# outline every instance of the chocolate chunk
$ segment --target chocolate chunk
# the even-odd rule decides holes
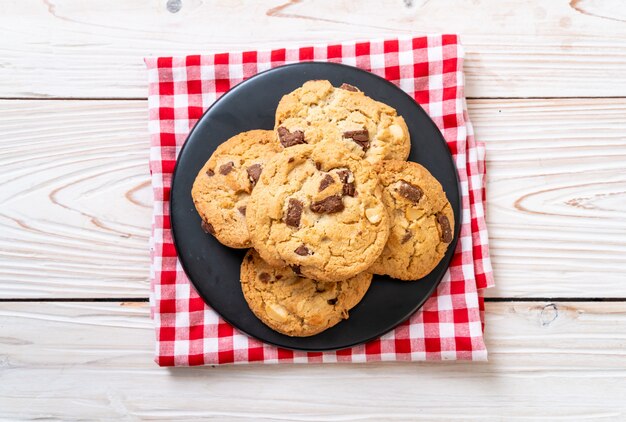
[[[299,227],[300,223],[301,216],[303,209],[303,203],[296,199],[290,197],[289,201],[286,215],[284,219],[285,223],[289,226],[294,227]]]
[[[231,162],[229,162],[220,166],[219,170],[220,174],[225,175],[229,174],[234,168],[234,164],[231,160]]]
[[[245,216],[246,214],[246,206],[240,206],[239,208],[238,206],[238,211],[243,215]]]
[[[275,277],[277,281],[278,280],[282,279],[282,275],[281,274],[277,274]]]
[[[325,213],[329,214],[336,213],[341,211],[345,208],[340,195],[333,195],[316,202],[312,203],[310,206],[311,211],[318,213]]]
[[[212,169],[207,169],[206,174],[209,177],[213,177],[215,173],[214,172]]]
[[[327,188],[330,185],[334,183],[334,179],[331,175],[327,174],[322,180],[320,183],[319,187],[318,192],[320,192]]]
[[[315,162],[315,165],[317,170],[321,170],[322,166],[323,165],[319,162]]]
[[[355,185],[354,182],[349,182],[350,176],[353,174],[348,170],[341,170],[337,172],[340,179],[343,184],[342,194],[345,196],[355,197],[356,195]]]
[[[246,169],[248,176],[249,179],[253,187],[254,186],[255,186],[260,177],[262,170],[262,165],[257,163],[250,166]]]
[[[216,231],[215,233],[214,227],[209,223],[204,222],[206,221],[202,221],[201,226],[205,233],[209,233],[210,234],[215,235]]]
[[[294,252],[299,255],[301,256],[305,256],[312,255],[312,252],[304,245],[302,245],[297,248],[296,248]]]
[[[452,234],[450,224],[448,218],[442,213],[437,213],[436,216],[437,222],[439,223],[441,230],[440,236],[442,241],[449,244],[452,240]]]
[[[355,185],[354,182],[349,182],[351,183],[346,183],[343,185],[342,194],[345,196],[355,197],[356,195]]]
[[[402,180],[399,188],[398,189],[398,193],[405,198],[415,203],[419,202],[419,201],[423,195],[422,189],[407,182]]]
[[[404,235],[402,239],[401,240],[401,244],[403,244],[409,241],[413,236],[412,232],[407,230]]]
[[[352,85],[345,83],[344,83],[338,88],[345,90],[354,92],[358,92],[359,90],[355,87]]]
[[[264,272],[259,274],[259,280],[264,283],[267,283],[270,279],[271,277],[269,273]]]
[[[302,274],[301,271],[301,266],[299,265],[290,265],[290,267],[295,274],[299,276],[303,275]]]
[[[335,305],[336,304],[338,300],[337,298],[335,298],[327,300],[327,303],[331,305]]]
[[[291,163],[295,161],[295,158],[294,157],[290,157],[288,160],[288,163]]]
[[[304,134],[302,131],[298,130],[291,132],[286,128],[281,126],[277,130],[279,137],[280,142],[285,148],[300,144],[306,143],[304,139]]]
[[[343,138],[351,139],[361,147],[363,151],[367,151],[370,147],[369,134],[367,130],[363,129],[364,130],[347,131],[343,133]]]

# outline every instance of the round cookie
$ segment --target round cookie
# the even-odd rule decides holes
[[[282,149],[276,140],[273,131],[261,130],[254,130],[238,134],[226,141],[217,148],[198,174],[194,182],[191,193],[195,206],[203,221],[202,228],[212,234],[224,245],[235,248],[246,248],[251,246],[245,217],[247,204],[251,191],[260,176],[266,161]]]
[[[377,167],[383,191],[383,199],[389,213],[392,227],[388,241],[381,255],[369,269],[372,273],[388,275],[394,278],[405,280],[414,280],[424,277],[434,269],[443,257],[454,235],[454,217],[452,209],[440,184],[425,168],[415,162],[393,161],[383,161]]]
[[[266,263],[255,250],[251,249],[244,258],[240,275],[243,294],[250,308],[257,317],[275,331],[291,336],[303,337],[317,334],[335,325],[342,320],[348,318],[348,311],[359,303],[370,286],[372,275],[368,273],[363,273],[343,281],[327,283],[299,277],[288,267],[276,268]]]
[[[374,167],[351,152],[334,143],[323,142],[316,145],[298,145],[286,149],[267,162],[265,169],[250,198],[247,210],[247,221],[252,243],[265,261],[274,266],[291,266],[296,273],[319,281],[339,281],[355,276],[368,268],[383,250],[389,233],[389,219],[381,197],[381,193]]]
[[[323,80],[307,81],[303,86],[282,97],[278,105],[276,113],[275,127],[279,140],[284,147],[289,147],[300,143],[315,144],[325,139],[340,142],[371,163],[392,159],[399,160],[407,159],[410,149],[410,136],[404,120],[393,108],[370,98],[353,86],[345,84],[338,88],[333,87],[329,81]]]

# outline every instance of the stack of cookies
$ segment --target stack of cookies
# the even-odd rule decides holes
[[[351,85],[333,86],[327,80],[310,81],[282,98],[276,109],[275,131],[254,130],[238,134],[218,147],[198,174],[192,189],[192,196],[205,231],[227,246],[235,248],[250,248],[242,263],[240,279],[244,296],[254,314],[272,329],[290,336],[310,336],[321,332],[348,317],[348,311],[359,303],[369,288],[373,274],[387,275],[401,280],[418,280],[432,271],[443,257],[453,237],[454,227],[453,212],[439,182],[423,167],[416,163],[406,161],[410,150],[410,136],[403,118],[392,108],[368,97]]]

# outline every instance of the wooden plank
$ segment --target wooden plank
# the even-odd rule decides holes
[[[133,98],[146,96],[146,76],[142,60],[144,56],[179,55],[212,51],[230,51],[399,35],[456,32],[462,34],[467,53],[466,67],[469,97],[521,97],[626,96],[626,11],[621,0],[569,0],[551,1],[531,0],[523,2],[512,0],[456,0],[441,2],[423,0],[341,1],[285,0],[200,2],[195,0],[174,1],[122,0],[94,5],[78,0],[26,0],[18,2],[1,2],[0,8],[0,97],[80,97]]]
[[[0,303],[0,418],[9,420],[54,419],[67,420],[100,419],[126,419],[193,420],[203,418],[223,420],[245,419],[264,420],[494,420],[563,418],[568,419],[621,420],[626,417],[626,303],[487,303],[487,339],[491,360],[488,364],[464,363],[419,364],[415,363],[298,365],[267,365],[164,369],[152,363],[153,333],[146,304],[98,303]]]
[[[0,194],[0,297],[107,297],[148,296],[149,248],[148,244],[152,207],[148,165],[149,143],[146,119],[146,101],[95,102],[4,101],[0,107],[0,173],[4,182]]]
[[[624,271],[626,263],[626,162],[626,100],[593,100],[577,99],[573,100],[497,101],[477,100],[470,102],[470,114],[476,127],[477,138],[487,143],[488,164],[488,204],[487,215],[497,287],[487,292],[487,296],[522,297],[626,297],[624,286]]]
[[[147,297],[149,260],[148,245],[152,205],[148,166],[148,140],[145,101],[0,101],[0,176],[4,182],[0,195],[0,267],[0,298],[23,297]],[[626,215],[626,101],[618,99],[564,99],[558,100],[473,100],[468,104],[478,137],[488,143],[488,220],[498,287],[487,292],[490,297],[625,297],[626,231],[623,222]]]

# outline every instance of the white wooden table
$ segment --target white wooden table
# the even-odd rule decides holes
[[[626,420],[626,3],[622,0],[341,0],[221,0],[121,0],[102,2],[75,0],[0,1],[0,419],[140,419],[189,420],[207,418],[222,420],[456,420],[585,419]],[[153,334],[147,301],[151,199],[148,168],[147,95],[143,56],[264,47],[399,34],[459,32],[467,50],[466,69],[470,112],[478,136],[488,147],[488,217],[497,288],[488,291],[486,318],[490,363],[238,366],[162,370],[153,363]]]

